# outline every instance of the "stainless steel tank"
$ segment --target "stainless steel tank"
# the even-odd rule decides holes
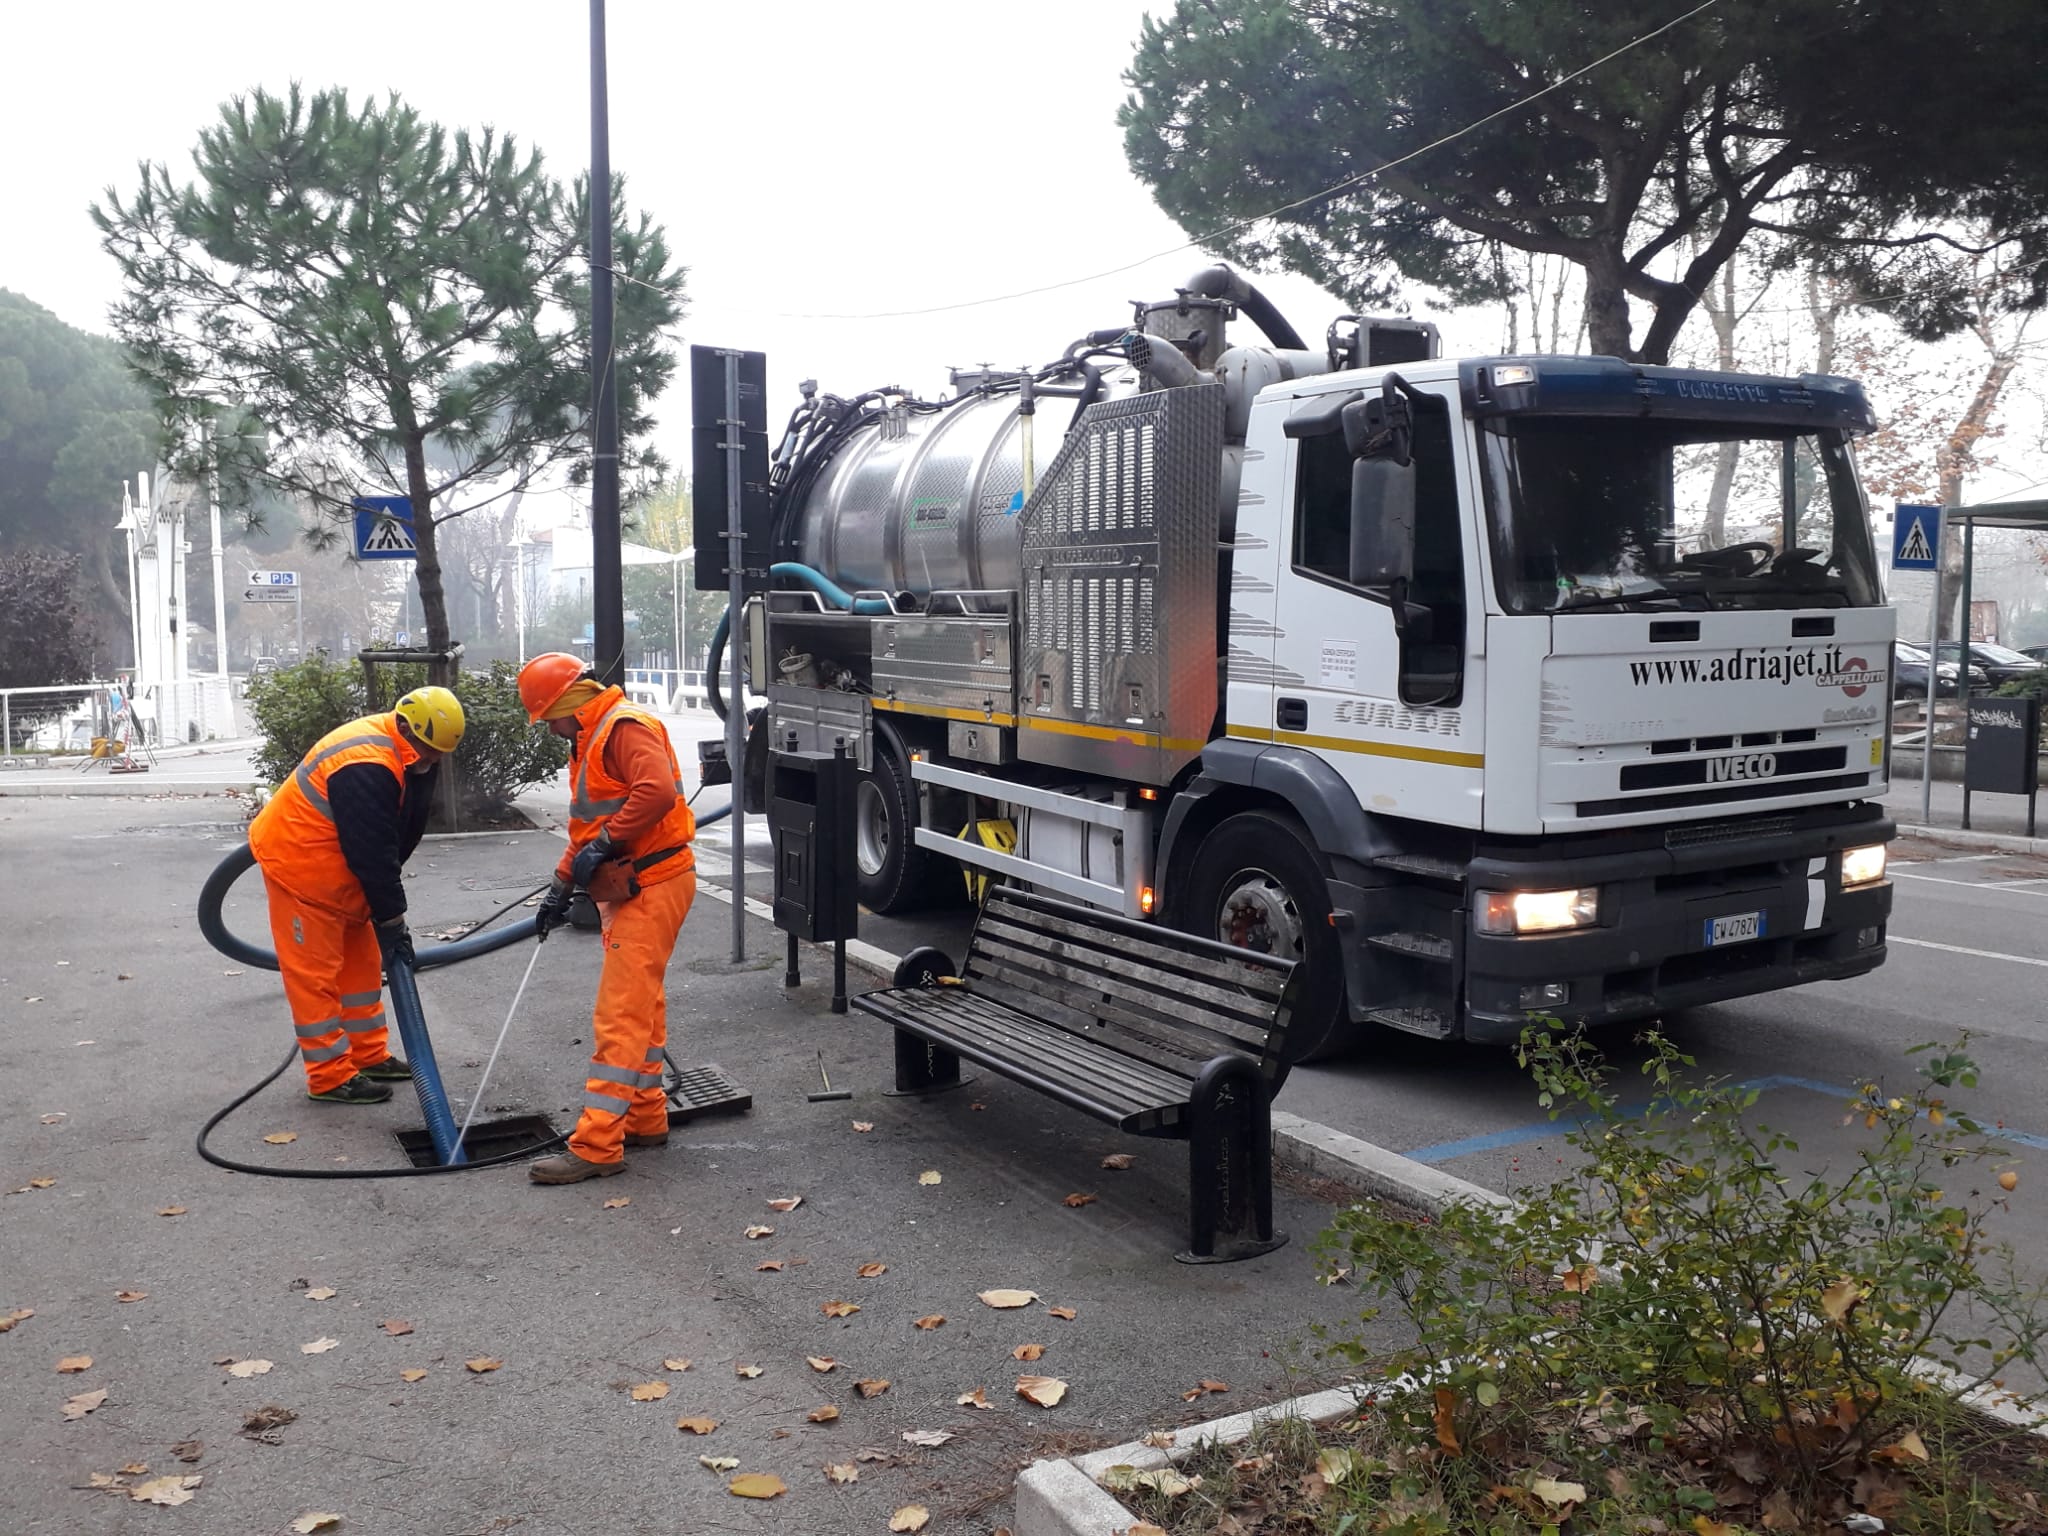
[[[970,399],[937,414],[914,414],[869,426],[836,454],[815,486],[800,517],[800,559],[848,589],[927,594],[937,590],[1018,589],[1021,583],[1017,512],[1021,506],[1025,478],[1017,393]],[[1033,452],[1035,474],[1041,478],[1059,450],[1077,401],[1043,394],[1036,399]]]

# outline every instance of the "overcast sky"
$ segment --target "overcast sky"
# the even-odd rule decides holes
[[[1115,116],[1143,14],[1166,6],[1137,0],[893,0],[887,5],[610,0],[611,155],[633,208],[652,212],[691,272],[683,340],[764,350],[770,361],[771,426],[779,426],[804,376],[842,394],[893,382],[939,394],[947,365],[1050,361],[1080,332],[1125,321],[1131,298],[1163,298],[1207,262],[1128,171]],[[539,146],[564,180],[588,164],[587,4],[578,0],[381,0],[194,10],[153,0],[70,0],[69,4],[7,7],[10,86],[0,97],[0,144],[6,147],[0,281],[82,328],[104,332],[118,277],[86,213],[109,183],[132,193],[140,159],[161,160],[189,181],[191,148],[224,99],[259,86],[393,90],[448,127],[492,125]],[[1312,342],[1342,306],[1303,280],[1277,277],[1259,283]],[[1128,266],[1134,269],[1030,298],[905,318],[832,320],[978,300]],[[673,462],[687,462],[687,387],[679,380],[661,402],[658,441]],[[1490,345],[1495,321],[1475,315],[1446,329]]]

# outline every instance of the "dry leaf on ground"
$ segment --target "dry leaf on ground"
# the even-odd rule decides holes
[[[991,1411],[994,1405],[987,1400],[985,1389],[979,1386],[971,1390],[960,1394],[955,1399],[956,1405]]]
[[[2002,1172],[1998,1175],[1997,1181],[2001,1189],[2007,1192],[2015,1190],[2019,1181],[2018,1174],[2010,1169]]]
[[[698,1459],[701,1465],[716,1472],[732,1471],[738,1467],[739,1461],[738,1457],[700,1455]]]
[[[743,1379],[752,1379],[757,1378],[763,1374],[763,1368],[749,1363],[735,1363],[734,1370],[736,1377]]]
[[[1440,1446],[1454,1456],[1462,1455],[1462,1447],[1455,1430],[1455,1411],[1457,1403],[1457,1393],[1452,1389],[1440,1387],[1434,1390],[1434,1426],[1436,1438]]]
[[[770,1209],[782,1213],[788,1213],[801,1205],[803,1199],[801,1195],[772,1199],[767,1202]]]
[[[200,1460],[204,1452],[204,1442],[195,1439],[178,1443],[171,1448],[170,1454],[177,1460],[190,1464]]]
[[[1224,1393],[1229,1391],[1228,1384],[1203,1378],[1194,1388],[1189,1389],[1181,1394],[1184,1401],[1193,1401],[1204,1395],[1215,1393]]]
[[[159,1209],[158,1214],[162,1217],[175,1217],[187,1214],[187,1207],[174,1205]]]
[[[619,1209],[629,1206],[631,1202],[631,1196],[621,1196],[607,1199],[602,1202],[602,1210]]]
[[[63,1418],[68,1421],[74,1421],[94,1411],[106,1401],[108,1394],[108,1389],[99,1389],[94,1391],[76,1395],[65,1402],[62,1409]]]
[[[1535,1478],[1529,1485],[1530,1491],[1545,1504],[1560,1509],[1585,1502],[1588,1492],[1583,1484],[1546,1478]],[[1339,1480],[1331,1478],[1332,1483]]]
[[[343,1523],[343,1517],[338,1514],[322,1512],[310,1512],[299,1517],[292,1522],[290,1529],[299,1536],[312,1536],[312,1533],[336,1529]]]
[[[891,1384],[890,1380],[876,1378],[856,1381],[855,1390],[861,1398],[868,1399],[878,1396],[887,1391]]]
[[[986,1305],[995,1309],[1014,1309],[1028,1306],[1038,1300],[1038,1292],[1013,1289],[993,1289],[978,1293],[978,1298]]]
[[[273,1368],[273,1362],[266,1359],[233,1360],[224,1367],[229,1375],[244,1379],[267,1373]]]
[[[1895,1442],[1870,1453],[1871,1460],[1886,1461],[1901,1464],[1911,1461],[1925,1462],[1930,1459],[1926,1445],[1917,1431],[1909,1430]]]
[[[679,1418],[676,1426],[679,1430],[698,1436],[707,1435],[716,1429],[718,1421],[707,1417],[696,1416]]]
[[[748,1226],[745,1230],[744,1235],[748,1240],[758,1240],[774,1234],[775,1230],[772,1226],[756,1224]]]
[[[193,1492],[202,1482],[202,1475],[178,1475],[172,1474],[151,1479],[130,1489],[131,1500],[165,1506],[177,1506],[189,1502],[194,1496]]]
[[[1075,1320],[1077,1313],[1073,1307],[1048,1307],[1048,1316],[1062,1320]]]
[[[902,1432],[901,1438],[908,1443],[925,1447],[937,1447],[956,1437],[951,1432],[931,1430],[914,1430]],[[861,1459],[883,1459],[878,1457],[869,1457],[864,1450],[859,1455]]]
[[[55,1185],[58,1180],[53,1176],[40,1176],[30,1179],[27,1188],[35,1190],[46,1189]]]
[[[414,1331],[413,1326],[409,1321],[401,1319],[386,1319],[380,1325],[382,1329],[389,1337],[402,1337],[410,1334]]]
[[[867,1133],[873,1131],[874,1127],[873,1122],[857,1121],[853,1121],[852,1126],[853,1130],[859,1133]]]
[[[932,1186],[939,1185],[942,1181],[942,1175],[937,1170],[928,1170],[920,1173],[918,1177],[918,1184],[925,1186]]]
[[[1068,1389],[1068,1383],[1061,1379],[1042,1376],[1028,1375],[1017,1378],[1016,1393],[1039,1406],[1049,1408],[1057,1405],[1064,1397]]]
[[[836,1318],[844,1318],[860,1310],[859,1305],[842,1300],[833,1300],[821,1305],[820,1310],[826,1316]]]
[[[929,1522],[930,1516],[927,1508],[920,1505],[908,1505],[899,1508],[893,1513],[889,1523],[889,1530],[894,1533],[914,1533],[922,1531]]]
[[[1583,1294],[1593,1289],[1598,1280],[1598,1267],[1590,1263],[1566,1268],[1559,1276],[1561,1288],[1568,1293]]]
[[[276,1145],[282,1145],[294,1142],[298,1139],[296,1132],[284,1131],[266,1134],[262,1139],[265,1143]]]
[[[807,1363],[815,1372],[826,1373],[838,1368],[839,1363],[834,1357],[824,1356],[806,1356]]]
[[[242,1431],[245,1435],[260,1436],[295,1422],[298,1416],[294,1410],[274,1404],[266,1404],[256,1412],[246,1416],[242,1426]]]
[[[824,1468],[824,1473],[828,1480],[836,1484],[848,1484],[858,1481],[860,1475],[858,1467],[852,1463],[827,1464]]]
[[[638,1402],[657,1401],[666,1397],[670,1390],[669,1384],[663,1381],[652,1381],[633,1385],[630,1390],[631,1400]]]
[[[930,1331],[943,1325],[947,1319],[941,1314],[933,1314],[915,1319],[914,1326],[921,1330]]]
[[[737,1496],[754,1499],[772,1499],[787,1491],[786,1486],[778,1476],[764,1473],[745,1473],[734,1477],[728,1485],[728,1491]]]
[[[503,1363],[501,1359],[489,1357],[479,1357],[465,1361],[465,1366],[471,1373],[480,1374],[497,1371],[502,1368]]]
[[[888,1268],[887,1263],[877,1262],[868,1262],[858,1266],[856,1273],[859,1278],[875,1278],[886,1272]]]
[[[1316,1470],[1327,1483],[1334,1486],[1341,1483],[1357,1469],[1358,1463],[1354,1452],[1346,1447],[1324,1447],[1318,1452]]]
[[[1167,1532],[1162,1528],[1147,1522],[1140,1521],[1127,1528],[1122,1536],[1168,1536]],[[1224,1528],[1219,1524],[1218,1531]]]
[[[140,1476],[147,1475],[149,1468],[147,1463],[133,1462],[122,1466],[119,1470],[122,1475],[129,1476]]]
[[[1014,1360],[1023,1361],[1035,1361],[1042,1357],[1046,1346],[1036,1343],[1026,1343],[1015,1347],[1011,1352]]]
[[[118,1303],[135,1303],[147,1298],[149,1292],[136,1290],[122,1290],[115,1293],[115,1298]]]
[[[301,1353],[309,1355],[325,1353],[336,1347],[339,1343],[338,1339],[324,1337],[299,1346]]]
[[[415,1383],[423,1379],[429,1374],[425,1368],[408,1368],[401,1371],[401,1378],[408,1383]]]
[[[334,1297],[339,1293],[335,1288],[322,1286],[310,1288],[303,1293],[307,1300],[323,1301]]]
[[[665,1357],[662,1362],[662,1367],[667,1370],[677,1372],[683,1372],[689,1370],[693,1363],[690,1359],[683,1357]]]
[[[1092,1193],[1080,1193],[1076,1192],[1064,1197],[1063,1204],[1071,1208],[1079,1208],[1095,1202],[1098,1197]]]
[[[756,1265],[756,1272],[766,1272],[777,1273],[782,1271],[784,1267],[784,1260],[770,1260]]]
[[[840,1416],[840,1411],[836,1406],[827,1404],[810,1410],[806,1415],[807,1421],[820,1424],[835,1422]]]
[[[1127,1170],[1134,1164],[1134,1155],[1127,1153],[1118,1153],[1105,1156],[1101,1161],[1100,1166],[1105,1169],[1116,1170]]]
[[[21,1322],[35,1316],[33,1308],[18,1308],[0,1316],[0,1334],[10,1331]]]
[[[1152,1448],[1163,1449],[1172,1447],[1176,1441],[1176,1433],[1172,1431],[1148,1431],[1141,1438],[1141,1444]]]
[[[47,1125],[54,1125],[69,1117],[66,1112],[52,1112],[40,1115],[40,1123]]]
[[[90,1355],[74,1355],[60,1358],[56,1363],[55,1369],[58,1374],[73,1374],[89,1369],[94,1361]]]

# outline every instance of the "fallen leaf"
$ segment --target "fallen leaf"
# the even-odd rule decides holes
[[[949,1431],[914,1430],[902,1432],[901,1438],[908,1443],[925,1447],[937,1447],[956,1437]],[[864,1451],[857,1454],[860,1459],[877,1460],[885,1458],[878,1456],[869,1456]]]
[[[1736,1524],[1717,1521],[1703,1514],[1693,1516],[1691,1527],[1698,1536],[1741,1536],[1740,1528]]]
[[[1021,1361],[1035,1361],[1041,1358],[1045,1350],[1045,1345],[1034,1343],[1026,1343],[1015,1347],[1011,1352],[1014,1359]]]
[[[602,1202],[602,1209],[619,1209],[630,1205],[631,1201],[630,1195],[607,1199]]]
[[[1171,1467],[1142,1471],[1127,1463],[1106,1467],[1097,1480],[1103,1487],[1119,1491],[1128,1491],[1149,1487],[1167,1498],[1179,1497],[1200,1486],[1200,1478],[1187,1478]]]
[[[195,1439],[178,1443],[171,1448],[170,1454],[177,1460],[190,1464],[200,1460],[204,1450],[203,1442]]]
[[[298,1416],[294,1410],[276,1404],[266,1404],[256,1412],[245,1417],[241,1430],[245,1435],[260,1436],[295,1422]]]
[[[161,1217],[174,1217],[181,1216],[187,1213],[187,1207],[173,1205],[160,1209],[158,1213]]]
[[[756,1240],[774,1235],[775,1229],[771,1226],[757,1224],[748,1226],[743,1235],[750,1240]]]
[[[946,1320],[945,1316],[938,1313],[915,1319],[914,1326],[921,1330],[930,1331],[942,1326]]]
[[[222,970],[221,974],[225,976],[239,976],[245,973],[241,968],[228,968]]]
[[[1014,1309],[1028,1306],[1039,1299],[1035,1291],[1011,1289],[994,1289],[978,1293],[978,1298],[986,1305],[995,1309]]]
[[[126,1476],[139,1476],[146,1475],[150,1469],[146,1463],[134,1462],[122,1466],[119,1470],[120,1474]]]
[[[1077,1315],[1075,1309],[1068,1307],[1048,1307],[1048,1316],[1063,1320],[1074,1320]]]
[[[39,1190],[54,1186],[59,1181],[53,1176],[39,1176],[32,1178],[29,1182],[28,1188]]]
[[[40,1116],[40,1124],[51,1125],[59,1123],[68,1117],[67,1112],[52,1112]]]
[[[840,1411],[838,1407],[828,1404],[810,1410],[806,1415],[807,1421],[822,1424],[834,1422],[840,1417]]]
[[[764,1368],[750,1363],[735,1363],[734,1370],[736,1377],[743,1379],[753,1379],[759,1377],[763,1374]]]
[[[985,1389],[979,1386],[969,1391],[959,1394],[955,1400],[956,1405],[991,1411],[994,1405],[987,1400]]]
[[[736,1496],[753,1499],[772,1499],[787,1491],[786,1486],[779,1477],[772,1474],[758,1473],[745,1473],[734,1477],[728,1485],[728,1491]]]
[[[1545,1504],[1554,1508],[1563,1508],[1584,1503],[1587,1498],[1587,1490],[1583,1484],[1546,1478],[1535,1478],[1529,1485],[1530,1491]]]
[[[323,1338],[300,1345],[300,1353],[309,1355],[325,1353],[338,1346],[339,1340],[332,1338]]]
[[[1569,1293],[1583,1294],[1590,1291],[1598,1281],[1598,1270],[1596,1265],[1588,1263],[1566,1268],[1559,1277],[1562,1289]]]
[[[1232,1464],[1232,1470],[1250,1473],[1261,1473],[1269,1469],[1273,1465],[1274,1457],[1269,1454],[1260,1454],[1239,1459]]]
[[[111,1474],[94,1472],[89,1474],[88,1487],[95,1489],[123,1488],[127,1485],[122,1477]]]
[[[394,1319],[385,1319],[381,1325],[382,1330],[390,1337],[402,1337],[410,1334],[414,1331],[413,1326],[408,1320]]]
[[[59,1358],[55,1367],[56,1372],[62,1374],[75,1374],[89,1369],[94,1361],[90,1355],[76,1355]]]
[[[1439,1387],[1434,1391],[1434,1425],[1436,1439],[1443,1449],[1455,1456],[1462,1454],[1462,1447],[1456,1434],[1454,1416],[1458,1395],[1451,1389]]]
[[[691,1369],[693,1363],[690,1359],[682,1357],[665,1357],[662,1362],[662,1367],[667,1370],[677,1372],[683,1372]]]
[[[918,1177],[918,1184],[925,1186],[936,1186],[942,1182],[942,1175],[937,1170],[928,1170],[920,1173]]]
[[[701,1465],[716,1472],[730,1471],[738,1467],[739,1461],[738,1457],[700,1455],[698,1459]]]
[[[1790,1494],[1782,1489],[1774,1489],[1760,1502],[1761,1523],[1767,1531],[1795,1531],[1800,1522],[1796,1507]]]
[[[869,1399],[880,1395],[889,1389],[891,1382],[887,1379],[863,1379],[855,1382],[855,1390],[862,1399]]]
[[[1176,1441],[1176,1434],[1172,1431],[1149,1431],[1141,1437],[1141,1443],[1154,1449],[1164,1449],[1172,1447]]]
[[[860,1307],[856,1304],[841,1300],[834,1300],[821,1305],[820,1312],[829,1317],[843,1318],[859,1311]]]
[[[225,1368],[229,1375],[244,1379],[267,1373],[273,1368],[273,1362],[266,1359],[251,1359],[230,1362]]]
[[[496,1371],[502,1368],[503,1363],[501,1359],[489,1357],[480,1357],[465,1361],[465,1366],[471,1373],[482,1374]]]
[[[2001,1189],[2007,1192],[2013,1191],[2019,1181],[2018,1174],[2011,1170],[2005,1170],[1998,1175],[1997,1181]]]
[[[334,1298],[338,1293],[335,1288],[322,1286],[308,1289],[304,1294],[307,1299],[322,1301]]]
[[[985,1103],[978,1101],[970,1102],[970,1110],[977,1112],[984,1111],[986,1107]]]
[[[755,1267],[757,1272],[766,1272],[777,1273],[782,1271],[784,1267],[784,1261],[780,1260],[763,1261]]]
[[[401,1371],[402,1379],[409,1383],[415,1383],[423,1379],[429,1374],[425,1368],[408,1368]]]
[[[1039,1406],[1049,1408],[1057,1405],[1064,1397],[1068,1389],[1068,1383],[1061,1379],[1042,1376],[1028,1375],[1019,1377],[1016,1384],[1016,1393]]]
[[[35,1315],[33,1308],[19,1308],[0,1316],[0,1334],[10,1331],[21,1322]]]
[[[807,1363],[815,1371],[821,1373],[829,1373],[838,1367],[839,1363],[835,1358],[826,1356],[806,1356]]]
[[[708,1435],[716,1429],[718,1421],[707,1417],[686,1417],[678,1419],[676,1427],[681,1431],[698,1436]]]
[[[1832,1284],[1823,1291],[1820,1302],[1828,1321],[1840,1325],[1861,1299],[1861,1290],[1855,1281],[1845,1279]]]
[[[1122,1536],[1169,1536],[1163,1528],[1142,1521],[1134,1524],[1126,1529]],[[1219,1531],[1223,1528],[1219,1525]]]
[[[1095,1202],[1097,1197],[1094,1193],[1071,1193],[1064,1198],[1062,1203],[1069,1208],[1079,1208]]]
[[[887,1263],[875,1262],[868,1262],[858,1266],[856,1273],[859,1278],[875,1278],[886,1272],[888,1268]]]
[[[202,1475],[178,1475],[172,1474],[151,1479],[130,1489],[130,1497],[137,1502],[146,1502],[162,1506],[173,1507],[189,1502],[194,1496],[193,1492],[202,1482]]]
[[[149,1292],[134,1290],[122,1290],[116,1292],[115,1298],[118,1303],[135,1303],[147,1298]]]
[[[294,1142],[298,1139],[296,1132],[284,1131],[266,1134],[262,1139],[266,1144],[282,1145]]]
[[[292,1522],[290,1529],[300,1536],[312,1536],[312,1533],[336,1529],[342,1524],[343,1517],[338,1514],[319,1512],[310,1512],[299,1517]]]
[[[1196,1387],[1186,1390],[1181,1394],[1184,1401],[1193,1401],[1204,1395],[1212,1393],[1225,1392],[1229,1390],[1227,1384],[1205,1379],[1199,1382]]]
[[[786,1213],[795,1209],[802,1203],[803,1196],[793,1196],[772,1199],[767,1202],[769,1208],[780,1213]]]
[[[631,1399],[637,1402],[658,1401],[669,1395],[670,1387],[666,1381],[652,1381],[632,1386],[630,1393]]]
[[[828,1480],[836,1484],[848,1484],[858,1481],[860,1475],[858,1467],[852,1463],[827,1464],[823,1469]]]
[[[1101,1160],[1100,1167],[1110,1170],[1126,1170],[1132,1167],[1135,1159],[1133,1154],[1123,1153],[1107,1155]]]
[[[865,1133],[872,1132],[874,1126],[872,1122],[858,1121],[851,1122],[854,1131],[860,1133]]]
[[[1927,1462],[1930,1454],[1917,1431],[1908,1430],[1894,1443],[1870,1452],[1871,1459],[1901,1464],[1910,1461]]]
[[[62,1413],[65,1420],[74,1421],[95,1410],[104,1403],[108,1395],[108,1389],[99,1389],[94,1391],[77,1395],[67,1400],[63,1406]]]
[[[913,1533],[922,1531],[928,1523],[930,1516],[927,1508],[920,1505],[906,1505],[895,1510],[889,1522],[889,1531],[896,1533]]]

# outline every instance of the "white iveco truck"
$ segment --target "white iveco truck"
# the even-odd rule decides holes
[[[1335,1054],[1380,1027],[1472,1041],[1514,1038],[1533,1012],[1593,1024],[1872,970],[1886,955],[1887,707],[1893,635],[1849,443],[1874,423],[1859,385],[1833,376],[1759,377],[1549,355],[1442,360],[1433,326],[1343,316],[1314,350],[1238,275],[1220,267],[1030,374],[956,374],[954,398],[928,402],[893,389],[846,399],[806,389],[770,471],[777,588],[752,604],[742,626],[753,687],[768,700],[750,735],[745,771],[755,799],[767,749],[857,752],[860,899],[875,912],[897,912],[986,876],[1302,961],[1308,983],[1288,1040],[1299,1057]],[[1224,326],[1243,312],[1269,344],[1228,345]],[[1717,478],[1722,529],[1702,537]]]

